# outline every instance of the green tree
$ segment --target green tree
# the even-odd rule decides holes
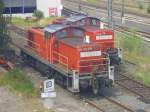
[[[37,18],[39,20],[44,17],[43,12],[39,10],[35,10],[33,14],[33,16]]]
[[[4,7],[4,5],[2,1],[3,0],[0,0],[0,48],[6,47],[7,46],[10,39],[8,35],[7,24],[8,24],[10,19],[9,18],[9,17],[4,16],[3,13],[4,9],[3,11]]]

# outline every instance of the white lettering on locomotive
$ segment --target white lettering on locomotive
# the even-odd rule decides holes
[[[93,50],[93,48],[89,46],[88,47],[80,48],[79,51],[88,51]]]

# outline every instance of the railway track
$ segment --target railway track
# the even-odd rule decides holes
[[[115,83],[131,92],[141,97],[139,99],[146,103],[150,104],[150,87],[147,86],[139,82],[132,79],[127,76],[125,76],[127,75],[123,73],[119,73],[119,74],[115,76]]]
[[[63,7],[62,13],[66,16],[74,15],[79,14],[79,12],[70,10],[67,9],[69,8]],[[81,13],[80,12],[80,14],[81,14]]]
[[[124,32],[124,31],[128,33],[130,33],[129,29],[126,27],[121,26],[117,25],[114,26],[116,26],[115,30],[122,32]],[[140,35],[143,37],[150,39],[150,33],[140,31],[136,32],[138,33],[137,36]]]
[[[107,9],[107,5],[104,4],[108,4],[106,2],[102,1],[101,0],[101,4],[98,4],[94,5],[96,4],[91,4],[87,2],[83,1],[79,0],[81,1],[73,0],[66,0],[62,2],[73,2],[79,5],[90,6],[90,7],[94,7],[98,9],[98,8],[106,10]],[[138,16],[148,18],[150,18],[150,15],[146,14],[139,13],[137,12],[132,12],[134,11],[131,12],[130,10],[126,9],[126,13],[128,14],[132,14]],[[121,12],[121,8],[120,8],[117,6],[115,6],[119,4],[115,4],[114,9],[115,12]],[[134,6],[134,8],[135,8],[135,7]]]
[[[109,97],[102,95],[101,96],[97,98],[98,97],[94,98],[90,99],[92,98],[88,99],[90,98],[85,98],[83,99],[84,101],[85,102],[91,106],[97,109],[98,111],[103,112],[136,112],[128,106],[125,105],[120,102],[113,99]]]

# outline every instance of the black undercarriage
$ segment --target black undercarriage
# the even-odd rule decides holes
[[[28,65],[29,65],[34,68],[38,71],[42,73],[42,75],[48,77],[49,79],[54,78],[56,83],[60,85],[62,87],[67,89],[72,87],[73,77],[72,79],[72,74],[66,74],[62,72],[61,71],[50,64],[46,63],[40,59],[40,60],[32,56],[25,51],[21,50],[21,56],[23,61]],[[89,79],[87,74],[87,78],[86,78],[82,77],[81,78],[79,81],[79,88],[81,91],[87,89],[91,88],[91,89],[95,88],[94,89],[99,92],[100,88],[103,87],[111,87],[112,85],[112,80],[109,79],[108,76],[96,77],[97,78],[93,80],[92,78],[93,77],[89,77]],[[91,75],[89,73],[89,75],[89,76]]]

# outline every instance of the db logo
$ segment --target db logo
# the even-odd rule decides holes
[[[44,92],[49,92],[54,91],[54,79],[49,79],[51,80],[45,80],[44,83]]]
[[[46,88],[48,88],[52,87],[52,81],[48,81],[50,82],[46,82]]]

